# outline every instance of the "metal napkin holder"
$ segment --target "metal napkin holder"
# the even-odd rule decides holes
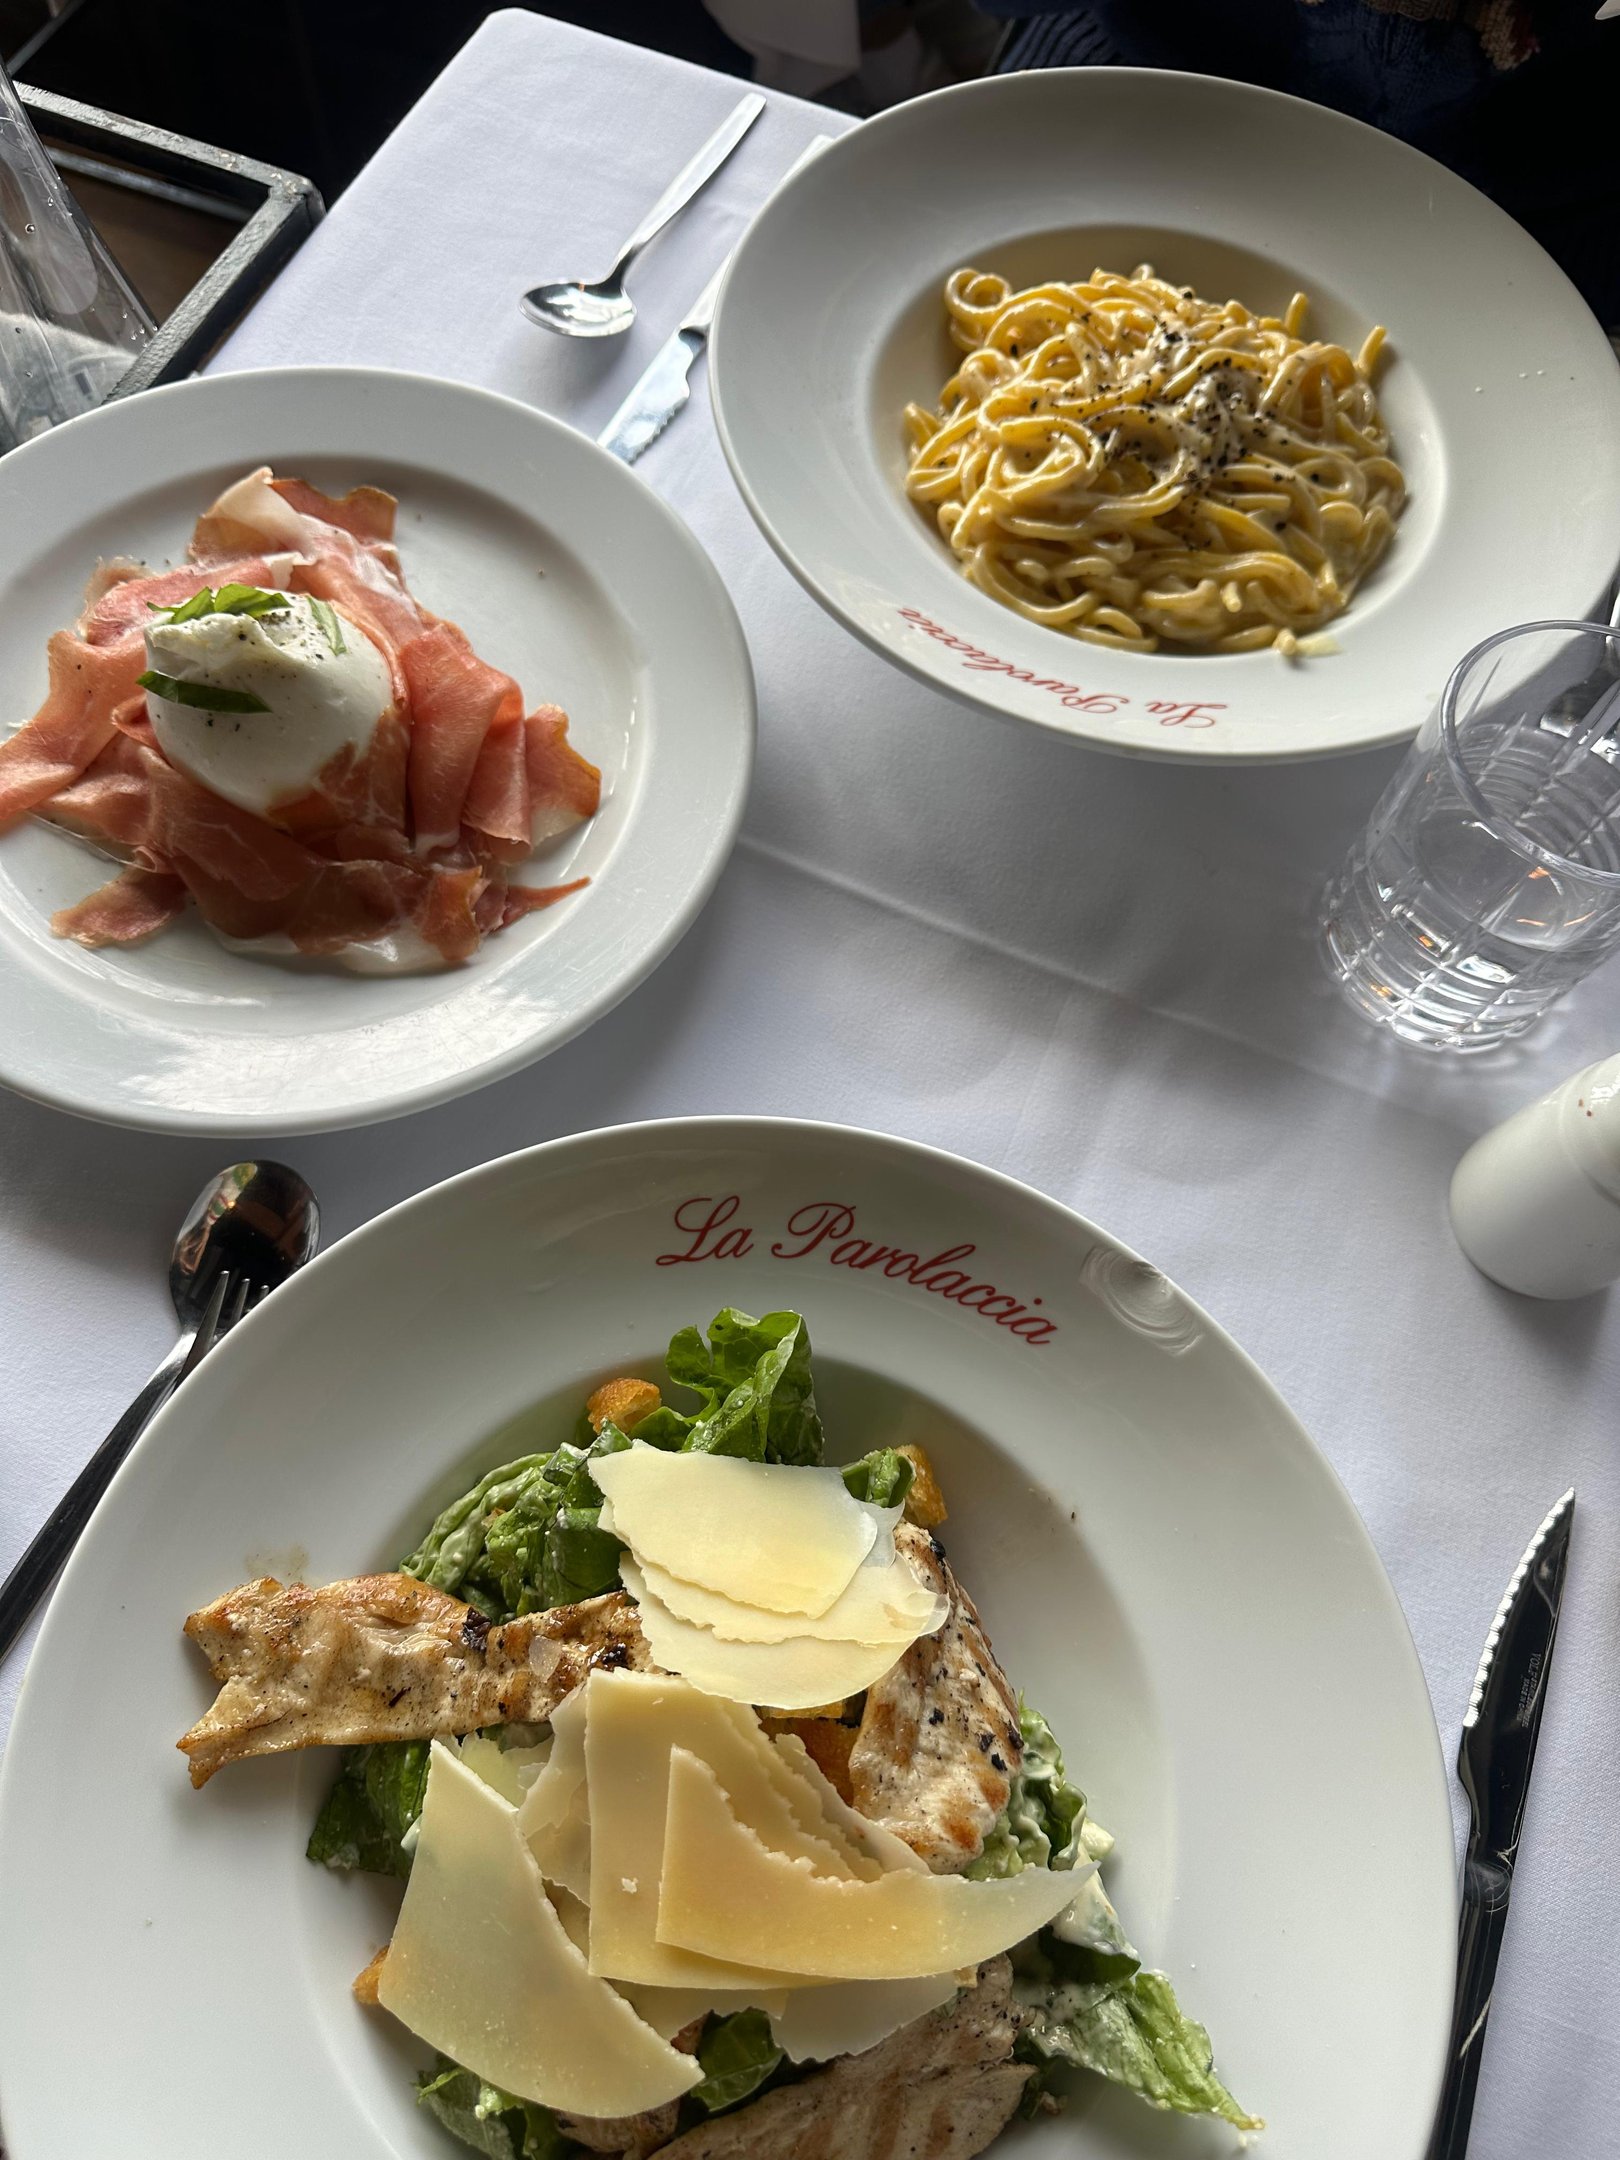
[[[218,217],[238,229],[218,257],[154,334],[110,396],[117,399],[192,374],[285,266],[324,214],[323,200],[311,181],[289,171],[20,82],[16,91],[69,185],[77,174]]]

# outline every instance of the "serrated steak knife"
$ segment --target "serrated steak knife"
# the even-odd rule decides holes
[[[1571,1488],[1546,1516],[1515,1571],[1488,1635],[1461,1733],[1458,1776],[1470,1804],[1471,1824],[1464,1860],[1456,1993],[1445,2078],[1428,2160],[1461,2160],[1467,2146],[1479,2068],[1560,1609],[1575,1498]]]

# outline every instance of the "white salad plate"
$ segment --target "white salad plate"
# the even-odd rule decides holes
[[[0,729],[29,716],[45,692],[47,636],[74,620],[98,557],[181,560],[194,521],[225,484],[263,462],[337,492],[367,481],[399,496],[398,546],[413,594],[466,629],[477,652],[518,679],[530,704],[557,703],[570,713],[572,743],[603,771],[603,808],[590,824],[543,848],[517,876],[548,884],[588,875],[587,889],[496,934],[466,966],[423,975],[357,976],[328,961],[281,960],[224,948],[193,913],[140,948],[90,951],[51,935],[49,918],[111,875],[104,859],[47,826],[30,823],[0,836],[0,1082],[44,1102],[111,1122],[173,1133],[298,1132],[371,1122],[423,1107],[499,1078],[556,1048],[614,1005],[655,967],[694,919],[725,864],[742,814],[752,762],[755,694],[743,634],[716,570],[678,517],[628,469],[571,428],[514,400],[456,383],[386,370],[321,366],[223,374],[184,382],[97,410],[26,445],[0,463]]]
[[[322,1581],[394,1565],[439,1508],[494,1463],[571,1436],[585,1391],[626,1368],[658,1377],[669,1336],[729,1305],[806,1314],[831,1460],[911,1438],[934,1456],[951,1511],[942,1535],[1013,1682],[1051,1720],[1095,1814],[1120,1840],[1107,1876],[1128,1930],[1215,2037],[1217,2065],[1242,2103],[1266,2117],[1269,2160],[1421,2160],[1437,2090],[1450,2010],[1456,1905],[1448,1791],[1423,1676],[1390,1582],[1334,1473],[1256,1367],[1162,1275],[1074,1213],[1001,1175],[911,1143],[822,1124],[717,1117],[592,1132],[497,1161],[426,1192],[340,1242],[231,1333],[153,1423],[117,1477],[51,1600],[0,1774],[0,2097],[10,2160],[286,2160],[451,2160],[459,2148],[413,2105],[414,2050],[401,2029],[352,2001],[348,1984],[388,1934],[398,1887],[309,1865],[303,1843],[336,1766],[332,1750],[238,1764],[194,1792],[175,1742],[213,1693],[180,1625],[187,1612],[258,1572]],[[1225,2126],[1159,2114],[1100,2084],[1063,2117],[1008,2132],[1009,2154],[1205,2160],[1237,2150]]]
[[[742,240],[722,292],[710,366],[720,439],[751,512],[788,567],[833,615],[883,657],[963,701],[1127,754],[1183,760],[1276,762],[1347,752],[1410,737],[1469,648],[1504,625],[1591,613],[1620,563],[1620,368],[1575,287],[1517,224],[1464,181],[1398,140],[1331,110],[1240,83],[1158,70],[1088,69],[1011,73],[911,100],[846,134],[782,185]],[[906,403],[934,405],[958,358],[945,331],[942,286],[966,263],[1025,284],[1143,263],[1205,296],[1279,314],[1297,289],[1312,296],[1308,330],[1354,349],[1378,322],[1390,333],[1376,386],[1411,493],[1389,553],[1313,657],[1119,653],[1029,622],[966,582],[944,542],[904,494]]]

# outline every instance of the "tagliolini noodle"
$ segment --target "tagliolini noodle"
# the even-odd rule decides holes
[[[1302,337],[1308,297],[1296,294],[1283,318],[1256,316],[1234,299],[1218,304],[1163,282],[1145,264],[1129,276],[1098,270],[1083,284],[1050,283],[1015,292],[1005,279],[963,267],[948,279],[944,295],[953,340],[966,356],[941,393],[938,412],[912,404],[904,415],[912,447],[906,492],[935,518],[966,577],[1028,619],[1111,648],[1297,652],[1300,638],[1337,616],[1389,544],[1406,490],[1371,383],[1386,332],[1374,327],[1358,354]]]

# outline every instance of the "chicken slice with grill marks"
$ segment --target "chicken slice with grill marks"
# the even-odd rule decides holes
[[[958,1872],[979,1855],[987,1834],[1007,1804],[1023,1751],[1015,1698],[992,1650],[973,1602],[957,1581],[937,1543],[921,1528],[902,1522],[894,1536],[920,1578],[949,1597],[948,1617],[933,1635],[919,1638],[867,1694],[861,1725],[847,1764],[852,1801],[860,1813],[898,1835],[938,1873]]]
[[[231,1761],[317,1745],[369,1743],[459,1734],[510,1721],[540,1721],[596,1667],[645,1669],[649,1660],[634,1608],[619,1591],[493,1626],[474,1607],[401,1573],[309,1586],[262,1578],[230,1592],[185,1620],[185,1632],[203,1652],[221,1692],[207,1714],[176,1744],[189,1756],[192,1783],[198,1787]]]
[[[777,2089],[658,2148],[657,2160],[827,2160],[967,2160],[991,2144],[1013,2116],[1032,2070],[1012,2059],[1020,2019],[1011,1999],[1011,1965],[1004,1955],[983,1967],[975,1986],[942,2009],[913,2022],[863,2054],[843,2057],[799,2082]]]
[[[618,2156],[618,2160],[644,2160],[666,2147],[678,2123],[679,2102],[672,2102],[634,2117],[590,2118],[559,2114],[556,2121],[563,2134],[588,2152]]]

